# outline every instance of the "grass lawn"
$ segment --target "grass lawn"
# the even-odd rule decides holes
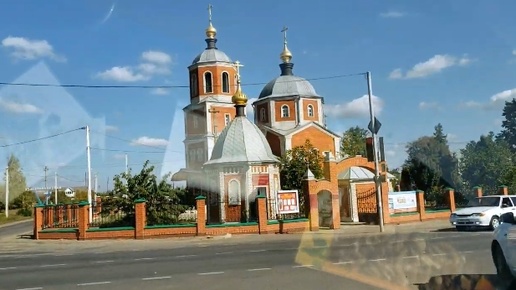
[[[33,217],[29,217],[21,216],[16,214],[17,210],[9,210],[9,216],[7,219],[4,212],[0,213],[0,225],[23,220],[28,220],[32,218]]]

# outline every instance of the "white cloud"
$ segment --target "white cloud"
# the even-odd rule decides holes
[[[32,60],[42,58],[48,58],[57,61],[66,61],[65,57],[56,54],[51,44],[46,40],[33,40],[26,38],[22,37],[18,37],[8,36],[2,40],[1,45],[6,49],[10,50],[12,56],[17,59],[28,60]]]
[[[459,58],[451,55],[444,54],[444,55],[439,54],[435,55],[426,61],[418,63],[415,65],[403,75],[402,69],[400,68],[395,69],[391,72],[389,77],[392,79],[405,79],[422,78],[441,72],[446,69],[455,66],[465,66],[471,63],[473,60],[466,55]]]
[[[163,88],[156,88],[151,91],[151,94],[156,95],[168,95],[169,93],[169,91]]]
[[[447,136],[447,140],[450,142],[455,142],[459,140],[458,137],[458,135],[452,133],[448,133],[446,134]]]
[[[341,104],[326,105],[324,109],[328,117],[338,118],[340,119],[351,118],[364,117],[369,116],[369,105],[368,94],[347,103]],[[378,116],[382,111],[384,106],[384,102],[377,95],[372,97],[375,113]]]
[[[37,114],[42,113],[41,109],[31,104],[27,103],[19,103],[11,101],[0,99],[0,107],[8,112],[17,113]]]
[[[516,49],[512,50],[512,55],[515,55],[516,57]]]
[[[110,80],[122,82],[132,82],[146,80],[150,78],[143,74],[139,73],[135,71],[130,67],[120,67],[116,66],[103,72],[98,73],[96,76],[104,80]]]
[[[253,116],[254,112],[254,110],[252,104],[259,99],[255,98],[250,98],[247,103],[246,110],[246,114],[248,117]]]
[[[504,105],[506,101],[510,101],[516,97],[516,88],[511,89],[507,90],[497,93],[490,97],[489,101],[485,102],[486,103],[475,101],[467,101],[460,104],[461,107],[468,108],[487,110],[497,110],[501,109]]]
[[[168,141],[165,139],[146,137],[148,136],[142,136],[144,137],[140,137],[137,139],[132,140],[131,145],[134,146],[144,146],[161,147],[165,147],[168,145]]]
[[[118,154],[114,154],[113,157],[115,159],[121,160],[125,159],[126,154],[125,156],[125,154],[117,153]]]
[[[380,13],[380,17],[385,18],[400,18],[406,16],[406,13],[398,11],[392,10],[391,11]]]
[[[115,126],[111,125],[106,125],[105,127],[105,131],[108,132],[115,132],[119,130],[119,128]]]
[[[157,64],[162,65],[167,65],[171,63],[172,59],[169,55],[163,52],[159,51],[154,51],[151,50],[143,52],[141,57],[144,62],[148,62]]]
[[[123,82],[129,82],[146,81],[157,75],[167,75],[171,73],[170,68],[173,59],[166,53],[158,51],[144,51],[141,56],[141,61],[138,65],[130,66],[115,66],[102,72],[97,73],[96,76],[102,79]]]
[[[421,101],[418,106],[420,110],[439,110],[441,109],[440,105],[436,102],[429,102]]]

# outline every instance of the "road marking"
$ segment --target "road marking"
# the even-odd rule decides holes
[[[112,282],[108,281],[103,281],[99,282],[95,282],[83,283],[77,284],[77,286],[89,286],[102,285],[109,284]]]
[[[154,277],[142,278],[143,281],[157,280],[170,279],[171,279],[171,276],[163,276],[159,277]]]
[[[383,258],[378,258],[380,259],[372,259],[368,260],[371,262],[375,262],[384,261],[387,259]]]
[[[436,253],[432,254],[432,256],[444,256],[449,254],[446,253]]]
[[[56,257],[67,256],[71,256],[75,254],[69,253],[60,253],[62,254],[58,254],[52,255]]]
[[[40,267],[44,268],[49,267],[53,267],[66,266],[66,264],[50,264],[46,265],[41,265]]]
[[[271,268],[257,268],[253,269],[248,269],[247,271],[251,272],[256,271],[264,271],[271,270]]]
[[[195,257],[199,255],[181,255],[179,256],[174,257],[177,258],[182,258]]]
[[[17,267],[3,267],[5,268],[0,268],[0,271],[6,270],[10,270],[17,269]]]
[[[138,261],[149,260],[153,260],[156,258],[147,257],[143,257],[145,258],[135,258],[134,261]]]
[[[420,257],[415,255],[413,256],[405,256],[401,258],[403,259],[416,259]]]
[[[442,239],[445,237],[431,237],[430,239],[434,240],[437,239]]]
[[[462,253],[467,254],[474,253],[474,251],[462,251]]]
[[[296,265],[292,267],[294,268],[309,268],[314,266],[312,265],[308,264],[310,265]]]
[[[217,255],[231,254],[235,252],[230,251],[228,252],[222,252],[214,253]]]
[[[340,262],[335,262],[332,264],[336,265],[351,264],[355,262],[353,261],[338,261]]]
[[[248,252],[255,253],[268,251],[263,249],[262,249],[260,250],[251,250]]]
[[[112,263],[115,261],[113,260],[103,260],[99,261],[95,261],[94,263],[100,264],[107,263]]]
[[[40,290],[44,288],[40,287],[33,287],[31,288],[19,288],[15,290]]]
[[[218,272],[210,272],[198,273],[198,275],[215,275],[224,274],[224,272],[222,271]]]

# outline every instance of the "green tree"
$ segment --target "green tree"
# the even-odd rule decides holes
[[[33,208],[36,202],[36,198],[33,192],[29,190],[26,190],[16,197],[13,201],[12,207],[18,210],[17,213],[18,215],[27,216],[32,216],[33,212]]]
[[[516,154],[516,99],[512,99],[511,101],[506,101],[504,106],[502,116],[505,118],[502,122],[502,130],[499,135],[507,144],[512,152]]]
[[[349,129],[343,133],[340,150],[342,155],[346,156],[347,155],[353,157],[359,155],[366,156],[366,139],[368,135],[368,130],[356,126]]]
[[[22,172],[20,163],[17,157],[13,154],[11,154],[8,161],[9,185],[9,200],[11,201],[24,192],[27,188],[26,184],[26,180]],[[4,180],[5,182],[5,175]]]
[[[178,216],[187,209],[180,202],[185,191],[175,188],[166,181],[171,177],[166,175],[160,182],[154,172],[154,166],[149,166],[149,161],[146,161],[141,171],[137,175],[132,175],[131,172],[119,174],[114,177],[114,188],[108,195],[102,199],[102,210],[101,214],[122,213],[125,217],[122,223],[126,223],[134,221],[134,202],[139,199],[146,199],[146,208],[147,224],[151,225],[156,224],[172,224],[178,222]]]
[[[321,154],[311,143],[307,138],[304,145],[295,147],[287,151],[284,156],[280,158],[281,163],[280,170],[281,185],[283,189],[295,189],[302,190],[302,185],[303,179],[309,167],[316,178],[322,178],[323,174],[322,164],[323,158]]]
[[[446,135],[444,134],[442,124],[436,124],[433,136],[423,136],[407,145],[407,152],[408,156],[404,164],[410,179],[410,183],[404,182],[404,187],[409,186],[425,191],[427,199],[438,203],[443,202],[442,190],[445,186],[454,188],[458,191],[462,190],[458,167],[458,159],[455,154],[450,151]]]
[[[512,172],[514,172],[514,163],[513,156],[506,141],[502,139],[496,139],[494,133],[491,132],[486,135],[482,135],[478,141],[471,141],[461,151],[460,170],[462,174],[462,178],[465,184],[466,188],[471,188],[475,186],[481,186],[486,194],[496,194],[498,186],[510,182]]]

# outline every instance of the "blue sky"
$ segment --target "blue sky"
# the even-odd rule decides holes
[[[251,1],[212,0],[214,25],[218,31],[218,48],[245,65],[242,71],[243,83],[266,83],[279,74],[279,55],[282,45],[281,28],[289,26],[288,41],[295,65],[294,74],[313,79],[372,71],[378,118],[383,125],[379,134],[385,138],[388,162],[392,168],[404,162],[404,145],[420,136],[431,133],[436,123],[442,123],[455,151],[490,130],[499,131],[503,101],[516,96],[516,21],[512,14],[516,7],[513,1],[482,2],[461,0],[437,1]],[[78,1],[57,0],[50,2],[9,0],[8,9],[0,10],[0,82],[100,85],[167,85],[182,86],[188,84],[187,66],[204,48],[204,30],[207,25],[207,1],[133,1]],[[128,153],[130,166],[139,170],[143,161],[149,159],[161,171],[174,171],[184,166],[182,116],[181,108],[188,102],[188,90],[180,87],[167,90],[139,89],[51,88],[0,86],[0,145],[43,137],[89,125],[92,129],[92,168],[98,175],[100,189],[105,190],[107,180],[124,169],[124,153]],[[3,162],[11,152],[21,156],[24,171],[34,185],[42,185],[43,167],[48,166],[49,183],[53,182],[54,172],[58,172],[60,185],[83,185],[86,166],[84,129],[51,139],[0,149]],[[328,128],[340,133],[351,126],[368,126],[367,104],[362,97],[367,91],[366,82],[361,76],[312,80],[313,84],[319,94],[325,97]],[[244,86],[245,92],[251,97],[258,95],[263,85]]]

